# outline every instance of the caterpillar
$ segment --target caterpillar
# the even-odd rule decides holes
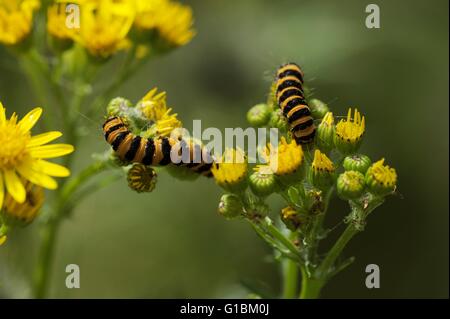
[[[146,138],[133,134],[129,129],[127,124],[119,117],[109,117],[103,125],[103,131],[105,139],[111,146],[121,160],[126,162],[135,163],[139,163],[150,166],[164,166],[170,164],[187,167],[195,172],[208,177],[211,177],[212,158],[210,153],[204,149],[201,145],[186,141],[182,139],[178,140],[170,137]],[[181,157],[183,160],[178,163],[172,162],[171,153],[176,150],[174,146],[178,146],[178,155],[182,156],[183,152],[188,152],[189,156],[186,161],[186,156]],[[200,153],[201,158],[197,158]]]
[[[277,102],[288,122],[294,138],[298,144],[306,144],[311,142],[315,135],[315,126],[311,114],[310,109],[306,101],[303,89],[304,75],[300,67],[294,63],[288,63],[283,65],[277,70],[275,88],[276,98]]]

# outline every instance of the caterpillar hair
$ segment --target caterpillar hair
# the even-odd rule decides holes
[[[168,137],[150,138],[146,138],[133,134],[129,129],[127,124],[119,117],[109,117],[103,125],[103,129],[105,140],[110,144],[117,155],[123,161],[133,163],[139,163],[150,166],[164,166],[170,164],[187,167],[193,171],[208,177],[212,176],[211,170],[212,164],[212,157],[203,147],[197,144],[175,139]],[[189,154],[188,158],[183,157],[179,163],[173,163],[171,156],[172,151],[179,142],[181,147],[177,153],[181,156],[185,151]],[[200,154],[200,159],[197,155]]]
[[[311,114],[310,109],[306,101],[303,89],[304,78],[304,74],[300,67],[294,63],[288,63],[283,65],[277,70],[276,81],[276,96],[277,102],[288,122],[292,133],[295,139],[298,144],[306,144],[311,143],[315,135],[315,126]]]

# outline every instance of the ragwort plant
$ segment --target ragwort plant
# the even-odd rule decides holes
[[[26,226],[40,214],[42,233],[39,252],[32,284],[32,295],[38,298],[47,297],[56,241],[61,222],[68,217],[84,197],[117,179],[118,175],[111,174],[103,178],[93,178],[110,168],[108,157],[96,156],[87,167],[69,177],[73,165],[73,150],[78,148],[89,131],[88,126],[92,119],[99,118],[103,107],[121,86],[127,80],[148,61],[187,44],[194,37],[192,8],[172,0],[149,1],[145,0],[0,0],[0,43],[17,61],[29,81],[35,95],[46,111],[41,125],[48,133],[32,135],[30,131],[42,114],[43,108],[35,108],[19,121],[15,113],[7,120],[5,107],[0,103],[0,196],[0,245],[5,243],[20,226]],[[67,144],[55,144],[45,145],[63,135],[54,127],[61,127]],[[66,155],[61,166],[46,160]],[[43,188],[54,190],[45,200]],[[57,184],[53,177],[68,177]],[[106,70],[109,76],[105,80]]]
[[[246,221],[274,251],[274,258],[279,261],[283,276],[282,298],[317,298],[328,281],[352,263],[354,258],[343,259],[341,255],[348,242],[357,234],[363,231],[369,215],[396,191],[397,173],[381,159],[373,163],[367,155],[358,152],[366,129],[366,118],[357,110],[349,109],[347,116],[337,121],[325,103],[307,93],[304,100],[318,125],[313,142],[301,145],[297,143],[275,97],[273,84],[270,88],[268,100],[253,107],[247,113],[248,122],[255,127],[277,128],[282,136],[276,145],[270,144],[260,150],[265,160],[252,166],[246,161],[247,155],[242,149],[229,149],[216,158],[205,150],[202,142],[184,137],[181,122],[166,101],[166,93],[151,89],[136,105],[124,98],[111,99],[117,89],[146,61],[188,43],[194,35],[191,9],[174,1],[116,0],[71,0],[81,8],[81,28],[67,28],[66,2],[58,1],[20,0],[1,0],[0,5],[0,40],[21,65],[42,105],[58,116],[44,117],[46,130],[54,126],[57,119],[61,121],[67,144],[46,144],[61,136],[58,130],[32,136],[30,132],[42,113],[42,108],[35,108],[19,122],[15,113],[7,120],[4,107],[0,105],[0,142],[4,147],[0,151],[0,246],[17,227],[31,223],[41,210],[42,238],[33,285],[34,296],[40,298],[47,296],[54,250],[60,224],[85,196],[126,174],[129,187],[139,193],[153,192],[158,178],[153,166],[161,165],[174,177],[192,182],[201,175],[213,176],[218,186],[225,190],[218,206],[219,214],[228,219]],[[69,178],[73,162],[73,149],[78,147],[85,131],[85,117],[94,119],[108,100],[104,128],[105,139],[112,145],[104,154],[96,155],[89,166]],[[346,227],[334,244],[326,250],[320,244],[332,230],[325,226],[330,200],[335,195],[348,203],[349,211],[343,221]],[[199,163],[172,163],[169,154],[180,141],[191,156],[199,149],[201,154]],[[108,86],[98,85],[101,72],[112,60],[122,65]],[[279,212],[273,212],[266,200],[272,194],[280,195],[286,206]],[[46,159],[65,156],[63,165],[52,163]],[[56,190],[46,201],[43,188]],[[104,178],[96,177],[105,170],[112,171]],[[53,177],[68,177],[60,182],[59,188]]]

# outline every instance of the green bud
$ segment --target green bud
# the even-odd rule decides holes
[[[262,127],[266,125],[269,121],[271,116],[271,110],[267,104],[261,103],[263,104],[258,104],[252,107],[247,113],[247,120],[250,124],[251,125],[255,127]]]
[[[128,182],[128,186],[133,190],[139,193],[146,192],[152,192],[156,186],[157,180],[157,175],[154,169],[148,166],[141,164],[137,163],[132,165],[132,166],[128,171],[127,178]]]
[[[337,180],[337,192],[340,197],[345,200],[349,200],[358,198],[363,194],[365,185],[364,179],[364,175],[360,172],[356,171],[347,171],[341,174],[340,174]]]
[[[132,103],[127,99],[120,97],[116,97],[110,101],[107,107],[107,114],[109,117],[116,116],[122,116],[127,113],[128,109],[132,106]]]
[[[346,156],[343,162],[343,166],[346,171],[357,171],[363,174],[365,174],[371,164],[371,161],[369,157],[365,155],[361,154],[354,154],[356,155]]]
[[[396,187],[397,179],[397,174],[394,168],[389,167],[388,165],[384,165],[384,158],[371,165],[366,173],[365,177],[365,181],[368,188],[370,192],[376,195],[383,196],[387,195],[395,191]]]
[[[316,137],[315,141],[318,148],[324,152],[330,152],[334,148],[334,144],[335,128],[333,115],[330,111],[324,115],[324,116],[316,131]]]
[[[310,107],[312,116],[317,119],[322,119],[329,111],[328,105],[319,99],[313,98],[308,101],[309,107]]]
[[[271,128],[277,128],[283,132],[287,132],[289,128],[288,127],[287,121],[281,110],[279,108],[272,111],[270,119],[268,125]]]
[[[224,194],[221,198],[219,203],[218,210],[219,214],[228,219],[232,219],[237,217],[243,214],[243,205],[239,197],[233,194]]]
[[[275,176],[270,172],[270,173],[258,170],[251,174],[249,178],[249,185],[253,193],[258,196],[264,197],[269,195],[275,191],[277,185]]]

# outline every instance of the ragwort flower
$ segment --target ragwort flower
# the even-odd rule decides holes
[[[13,114],[9,119],[6,118],[5,109],[0,102],[0,145],[3,145],[0,149],[0,207],[3,207],[5,192],[9,194],[14,200],[20,204],[25,202],[26,198],[26,189],[24,185],[24,180],[48,189],[53,189],[57,188],[57,182],[51,177],[66,177],[70,175],[69,170],[63,166],[46,161],[45,159],[54,158],[72,153],[74,149],[72,145],[64,144],[60,144],[44,145],[62,136],[60,132],[54,131],[32,136],[30,131],[38,120],[42,113],[42,108],[35,108],[26,115],[19,122],[17,115]]]

